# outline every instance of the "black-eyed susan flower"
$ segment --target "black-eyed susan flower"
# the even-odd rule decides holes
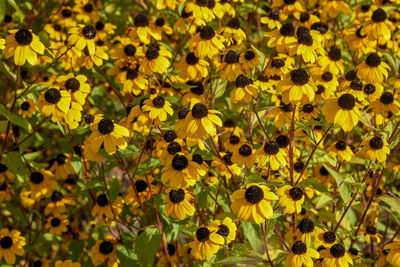
[[[68,217],[66,215],[56,214],[57,215],[50,216],[47,220],[45,227],[49,232],[53,234],[60,235],[68,230],[67,227],[69,223]]]
[[[231,91],[230,95],[233,103],[236,103],[240,101],[244,101],[246,103],[250,103],[252,99],[257,97],[258,93],[257,87],[253,85],[253,81],[250,78],[243,74],[241,74],[236,78],[235,83],[235,88]]]
[[[357,74],[360,78],[372,83],[382,83],[388,76],[388,71],[390,71],[390,67],[387,63],[383,62],[380,56],[376,53],[372,53],[367,56],[367,57],[364,62],[363,62],[356,67]]]
[[[289,214],[298,213],[300,213],[302,208],[302,204],[304,203],[304,193],[302,188],[300,187],[293,187],[289,185],[284,185],[277,190],[277,194],[280,196],[279,201],[279,205],[282,207],[286,208],[286,212]]]
[[[318,235],[320,229],[316,227],[315,226],[312,220],[308,218],[303,218],[298,224],[296,228],[296,231],[295,236],[302,241],[307,244],[310,241],[316,238],[314,237],[317,235]]]
[[[350,147],[343,140],[339,140],[339,141],[333,143],[329,146],[327,150],[330,156],[338,157],[339,161],[350,161],[354,155],[354,154]]]
[[[319,66],[320,65],[322,69],[322,71],[328,71],[335,75],[336,75],[344,73],[344,67],[342,58],[341,51],[340,49],[336,47],[332,47],[329,51],[326,56],[320,57],[317,62]]]
[[[192,196],[190,192],[182,188],[176,190],[170,189],[166,191],[167,196],[164,202],[166,202],[165,211],[165,215],[182,220],[184,220],[188,216],[192,216],[196,210],[192,204],[193,200],[194,201]]]
[[[0,38],[0,49],[3,50],[4,50],[5,46],[5,39]]]
[[[82,52],[81,55],[77,60],[76,65],[78,69],[83,66],[84,67],[89,70],[93,68],[94,65],[98,66],[102,65],[104,60],[108,60],[109,56],[106,52],[109,48],[106,46],[100,46],[102,47],[95,46],[95,51],[93,55],[90,54],[87,47],[86,46],[83,50],[83,54]]]
[[[393,264],[393,266],[399,266],[400,264],[400,258],[397,256],[400,255],[400,241],[394,241],[384,246],[384,250],[389,250],[388,255],[387,253],[386,260],[391,264]]]
[[[117,243],[109,237],[107,237],[103,240],[97,240],[95,244],[92,248],[91,251],[92,255],[91,259],[93,264],[96,266],[103,264],[107,264],[108,267],[114,267],[118,266],[120,261],[119,260],[116,253],[117,245]]]
[[[197,104],[199,102],[205,104],[206,104],[206,100],[204,96],[205,90],[203,83],[201,81],[197,82],[191,80],[185,83],[191,87],[187,89],[184,89],[181,91],[184,95],[182,101],[182,105],[191,104],[194,100]]]
[[[194,257],[200,260],[206,259],[217,253],[219,249],[221,249],[224,243],[224,239],[221,235],[217,234],[218,228],[210,225],[206,227],[207,226],[203,226],[203,225],[196,230],[195,239],[190,244],[191,249],[192,247],[191,253]]]
[[[90,126],[92,133],[87,139],[88,144],[92,152],[97,153],[103,143],[105,149],[107,153],[112,154],[116,152],[117,147],[124,150],[127,146],[127,141],[123,138],[129,136],[129,131],[124,127],[117,124],[110,119],[106,118],[102,114],[98,114],[94,116],[93,124],[92,122]]]
[[[222,160],[218,158],[216,158],[212,161],[211,165],[216,167],[216,172],[222,176],[222,177],[226,177],[228,179],[232,178],[232,174],[236,176],[240,175],[242,171],[242,168],[232,162],[231,158],[233,153],[229,152],[227,153],[220,153]]]
[[[34,34],[31,30],[25,29],[16,29],[8,31],[12,34],[6,37],[4,55],[7,59],[14,55],[14,63],[19,66],[23,66],[27,60],[31,65],[35,65],[37,62],[37,54],[44,54],[44,46],[41,42],[38,36]]]
[[[390,154],[389,144],[383,139],[381,137],[377,136],[371,136],[363,141],[361,144],[361,150],[357,153],[362,157],[364,157],[370,160],[375,160],[375,159],[379,162],[383,162],[386,160],[387,154]]]
[[[10,265],[14,265],[16,261],[16,256],[22,256],[24,253],[23,245],[24,247],[25,243],[25,239],[18,230],[10,230],[6,228],[2,228],[0,231],[0,259],[4,258],[5,262]]]
[[[251,221],[259,224],[272,217],[273,215],[273,210],[271,204],[273,200],[278,200],[278,198],[267,186],[250,183],[247,184],[245,189],[240,189],[234,192],[232,196],[233,201],[231,205],[232,211],[237,214],[239,219],[246,221]]]
[[[10,201],[12,196],[13,192],[11,184],[5,182],[1,182],[3,183],[0,183],[0,203],[7,201]]]
[[[221,113],[216,110],[209,110],[205,104],[201,103],[196,103],[196,101],[192,101],[191,113],[190,111],[185,118],[186,132],[189,137],[195,138],[202,139],[209,135],[213,137],[216,133],[216,126],[222,127],[222,120],[217,116]]]
[[[111,202],[111,201],[105,193],[99,192],[96,197],[95,204],[91,211],[91,216],[96,217],[101,221],[99,222],[103,222],[108,219],[114,219],[114,213],[118,216],[122,210],[123,202],[122,198],[121,197],[117,197],[116,201]],[[111,207],[112,204],[112,209]]]
[[[151,38],[154,38],[155,40],[159,40],[160,36],[155,32],[153,30],[150,26],[149,20],[147,16],[143,13],[139,13],[135,16],[134,21],[134,27],[128,27],[127,29],[128,35],[132,38],[130,39],[135,40],[139,39],[142,43],[148,44],[151,42]]]
[[[364,240],[367,244],[368,243],[372,240],[374,240],[376,243],[380,243],[381,241],[382,235],[378,232],[377,228],[373,225],[365,225],[365,226],[360,228],[359,235],[363,235],[364,236]]]
[[[373,40],[377,40],[385,42],[390,40],[394,27],[393,23],[387,18],[387,15],[384,9],[380,8],[377,8],[372,14],[370,19],[366,21],[366,22],[361,32],[366,35],[367,35],[369,39]]]
[[[295,62],[293,57],[289,57],[288,55],[281,53],[277,53],[279,54],[273,57],[272,56],[271,62],[264,71],[266,76],[279,76],[286,75],[293,67]]]
[[[168,181],[171,188],[175,190],[181,187],[184,188],[194,185],[198,179],[198,173],[199,165],[195,162],[191,160],[190,154],[186,153],[182,153],[178,152],[180,153],[176,153],[171,162],[162,169],[161,180],[165,185]]]
[[[282,25],[279,29],[280,30],[276,30],[266,33],[265,37],[269,37],[269,39],[267,43],[268,47],[275,48],[278,52],[283,53],[287,51],[296,44],[295,29],[292,23],[287,23]]]
[[[393,92],[388,90],[382,93],[379,98],[370,104],[370,108],[376,113],[379,114],[384,115],[390,112],[391,113],[397,115],[400,111],[400,104],[397,99],[397,94],[393,94]]]
[[[52,115],[52,121],[56,122],[60,120],[69,109],[70,108],[71,96],[69,92],[65,90],[60,90],[59,86],[54,86],[42,92],[39,97],[39,101],[38,106],[41,112],[46,116]]]
[[[283,103],[278,107],[273,108],[267,115],[267,118],[272,118],[274,119],[274,123],[277,128],[280,128],[291,121],[292,120],[294,107],[293,104],[289,103]],[[295,119],[296,119],[298,114],[296,111],[295,115]]]
[[[179,61],[180,62],[176,64],[177,69],[180,70],[180,75],[182,78],[186,78],[190,80],[198,79],[201,78],[205,78],[208,74],[208,69],[209,65],[208,62],[203,59],[197,57],[194,53],[195,52],[190,52]]]
[[[259,167],[263,167],[264,166],[268,163],[272,170],[278,170],[281,165],[285,165],[286,163],[286,152],[282,149],[280,148],[278,143],[275,141],[268,141],[270,142],[266,142],[264,146],[257,150],[256,154],[258,158],[259,162],[258,161]]]
[[[70,92],[72,101],[74,101],[80,104],[80,105],[84,105],[87,96],[90,92],[90,86],[87,82],[87,78],[83,75],[76,75],[76,76],[72,73],[68,73],[70,74],[60,76],[55,80],[59,83],[59,87],[64,89]]]
[[[154,96],[149,99],[145,100],[142,109],[144,111],[149,112],[149,117],[150,119],[155,121],[155,124],[160,124],[167,119],[168,113],[171,117],[173,114],[173,110],[171,105],[164,97],[160,96]]]
[[[317,119],[318,117],[319,111],[317,108],[317,107],[310,103],[306,103],[300,107],[299,118],[303,120],[310,121],[312,118]]]
[[[228,21],[227,25],[225,27],[221,27],[219,31],[218,31],[225,39],[225,41],[227,45],[227,47],[238,44],[239,46],[245,39],[246,41],[246,35],[242,29],[241,28],[240,22],[238,18],[232,18],[232,19]]]
[[[76,204],[74,197],[72,194],[67,194],[65,195],[59,191],[55,190],[51,195],[50,199],[51,201],[46,206],[44,211],[45,215],[53,214],[58,213],[65,213],[67,209],[66,208],[67,205],[72,206]]]
[[[223,61],[217,68],[217,70],[220,75],[222,80],[226,81],[226,80],[230,81],[234,81],[238,76],[240,74],[243,72],[241,65],[239,62],[239,54],[232,50],[229,50],[224,56]]]
[[[41,171],[36,171],[32,172],[29,178],[29,183],[31,191],[31,196],[35,199],[40,199],[44,197],[50,197],[55,189],[57,188],[57,183],[54,179],[54,175],[49,171],[45,170],[39,170]]]
[[[155,72],[162,74],[168,68],[170,64],[169,60],[172,56],[171,52],[168,51],[165,47],[155,43],[148,45],[147,49],[145,52],[145,56],[142,61],[139,67],[139,71],[147,75],[151,75]]]
[[[300,241],[295,241],[288,256],[286,258],[286,266],[291,267],[298,267],[303,266],[310,267],[314,266],[313,259],[315,259],[319,258],[319,255],[318,251],[312,248],[308,248],[304,242]]]
[[[253,147],[247,144],[242,144],[242,145],[238,147],[233,151],[232,158],[232,162],[233,162],[239,165],[245,165],[247,169],[251,169],[254,165],[256,160],[256,152]]]
[[[235,223],[234,223],[230,217],[225,217],[224,220],[216,220],[211,223],[211,226],[214,226],[218,228],[217,234],[222,236],[225,238],[226,238],[228,244],[234,240],[235,240],[237,228]]]
[[[51,165],[49,170],[53,173],[54,173],[56,179],[65,179],[70,175],[74,174],[75,172],[72,166],[71,162],[70,155],[66,154],[59,154],[54,160]]]
[[[271,11],[268,15],[269,16],[263,17],[260,19],[261,23],[266,24],[270,30],[275,30],[273,29],[279,28],[283,25],[282,24],[280,21],[280,17],[279,12],[275,11]]]
[[[239,63],[240,63],[243,70],[247,75],[251,75],[251,71],[256,67],[260,65],[260,58],[253,50],[249,49],[247,51],[243,52],[240,54]]]
[[[323,266],[342,267],[347,267],[352,265],[353,264],[353,260],[351,258],[349,254],[341,244],[337,243],[335,244],[329,248],[324,249],[320,251],[320,256],[323,260],[322,262]]]
[[[18,111],[18,114],[22,116],[24,118],[28,117],[32,117],[33,114],[36,110],[37,105],[34,103],[32,98],[28,98],[30,99],[27,99],[23,102],[22,102]]]
[[[336,241],[336,233],[331,231],[327,231],[320,229],[323,231],[319,231],[314,240],[314,245],[318,247],[322,246],[326,248],[330,248]]]
[[[95,23],[96,33],[96,38],[94,39],[103,41],[107,40],[107,37],[114,34],[115,32],[116,26],[110,23],[105,23],[100,20]]]
[[[289,50],[289,56],[297,55],[301,57],[305,63],[312,63],[316,62],[317,57],[324,54],[324,50],[322,46],[321,47],[322,39],[316,30],[309,30],[305,27],[300,27],[297,31],[297,40],[296,44],[292,46]]]
[[[94,55],[96,50],[95,39],[97,31],[95,27],[90,25],[86,26],[82,24],[80,24],[76,27],[72,28],[68,31],[70,35],[67,40],[71,45],[75,45],[76,48],[83,51],[86,46],[89,54],[90,55]]]
[[[193,2],[188,2],[185,6],[185,11],[187,12],[191,12],[195,18],[199,19],[200,20],[204,20],[205,22],[209,22],[213,20],[215,17],[214,13],[212,11],[208,6],[210,1],[208,0],[197,0]]]
[[[217,35],[214,30],[211,26],[207,25],[202,27],[198,33],[187,42],[188,46],[193,53],[199,58],[203,58],[207,57],[212,58],[221,51],[224,47],[223,43],[224,37],[217,33]]]
[[[322,108],[322,113],[326,118],[328,122],[334,123],[342,127],[343,130],[347,132],[352,130],[357,124],[359,120],[360,113],[358,108],[358,104],[356,102],[356,98],[352,94],[346,93],[338,97],[328,99]]]
[[[317,89],[312,79],[308,73],[305,69],[300,68],[290,71],[290,79],[286,79],[282,81],[278,84],[278,90],[282,92],[282,100],[286,103],[293,103],[293,104],[310,102],[314,99],[315,93]]]

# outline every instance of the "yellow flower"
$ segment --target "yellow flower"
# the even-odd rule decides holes
[[[358,153],[361,157],[368,158],[366,159],[372,160],[376,159],[379,162],[383,162],[385,161],[387,156],[386,154],[390,154],[389,144],[384,140],[380,137],[376,136],[372,136],[364,140],[361,144],[361,149]]]
[[[247,77],[246,75],[242,74],[241,74],[237,76],[235,83],[235,88],[231,91],[230,96],[233,103],[238,103],[236,102],[242,101],[246,103],[250,103],[252,101],[253,97],[257,99],[258,93],[257,87],[253,84],[252,80]]]
[[[281,165],[285,166],[286,162],[285,157],[287,156],[285,150],[281,149],[276,141],[268,141],[270,142],[266,142],[264,146],[257,150],[256,154],[259,158],[258,157],[259,163],[259,167],[264,167],[267,163],[268,162],[272,170],[278,170]]]
[[[32,98],[30,98],[21,103],[20,107],[18,111],[18,114],[22,116],[24,118],[28,117],[32,117],[33,113],[37,110],[37,105],[34,103]]]
[[[139,67],[139,71],[147,75],[151,75],[155,72],[162,74],[167,70],[170,65],[169,58],[173,57],[172,56],[171,52],[170,52],[163,46],[161,46],[155,43],[153,43],[148,46],[143,59]]]
[[[202,103],[196,103],[196,101],[192,101],[192,105],[191,112],[188,113],[185,119],[186,131],[188,137],[202,139],[207,137],[207,135],[214,136],[216,133],[216,126],[222,126],[222,120],[217,116],[221,112],[214,110],[210,110]]]
[[[42,171],[34,171],[30,176],[29,183],[31,191],[31,194],[33,198],[38,200],[42,198],[43,197],[50,197],[55,189],[56,189],[58,185],[56,181],[54,180],[54,176],[50,171],[44,170],[40,170]]]
[[[304,242],[300,241],[296,241],[293,245],[289,254],[286,258],[286,266],[289,267],[300,267],[304,266],[308,267],[312,267],[314,266],[313,259],[318,259],[319,258],[319,254],[316,250],[311,248],[307,248],[306,244]]]
[[[314,98],[317,89],[312,79],[309,75],[306,70],[301,68],[290,71],[290,79],[286,79],[280,82],[277,86],[278,90],[282,92],[282,100],[286,103],[292,103],[294,104],[312,102]]]
[[[195,210],[194,206],[190,203],[194,201],[190,191],[180,188],[176,190],[170,189],[166,191],[167,195],[164,202],[166,202],[165,211],[165,215],[168,216],[179,219],[180,220],[184,220],[187,216],[191,216],[194,214]]]
[[[38,36],[32,33],[31,30],[25,29],[21,29],[19,30],[15,29],[8,31],[12,34],[8,36],[5,41],[6,45],[4,52],[5,57],[9,58],[14,55],[14,63],[19,66],[23,66],[27,60],[31,65],[35,65],[37,61],[37,54],[44,54],[44,46],[41,42]]]
[[[246,189],[240,189],[234,192],[232,196],[233,202],[231,206],[233,212],[237,214],[239,219],[246,221],[251,221],[259,224],[272,217],[273,215],[273,210],[271,204],[273,200],[278,200],[278,198],[267,186],[251,183],[246,185]]]
[[[200,166],[196,162],[187,159],[191,156],[187,152],[183,153],[179,152],[180,153],[176,153],[171,162],[162,169],[161,180],[165,185],[168,181],[171,188],[175,190],[181,187],[184,188],[195,185],[195,184],[199,177],[198,171]]]
[[[54,215],[49,217],[45,226],[48,231],[53,234],[60,235],[68,230],[67,226],[69,225],[69,221],[67,216],[65,215]]]
[[[80,24],[76,27],[71,28],[68,32],[70,35],[67,40],[71,45],[75,45],[76,48],[80,50],[84,50],[86,46],[89,54],[90,55],[94,55],[96,49],[95,42],[94,38],[95,39],[97,31],[95,27],[93,26],[87,26]]]
[[[68,91],[64,90],[60,90],[58,86],[54,86],[42,92],[39,97],[39,102],[38,106],[41,112],[46,116],[52,115],[52,121],[56,122],[60,120],[64,115],[69,110],[71,101],[71,96]]]
[[[143,111],[149,112],[149,117],[151,120],[155,120],[154,124],[160,124],[167,119],[167,115],[168,113],[171,117],[173,114],[173,109],[171,108],[171,104],[167,101],[166,101],[164,97],[160,96],[158,96],[150,99],[146,99],[142,108]]]
[[[95,115],[93,123],[91,123],[90,127],[93,133],[88,137],[87,141],[90,148],[94,153],[97,153],[103,143],[105,149],[107,153],[112,154],[116,152],[117,147],[121,149],[125,149],[127,147],[127,143],[124,137],[129,137],[129,132],[126,128],[115,123],[111,120],[105,117],[101,114]]]
[[[14,265],[16,261],[16,254],[17,256],[21,256],[25,253],[24,252],[23,246],[26,244],[25,239],[18,230],[14,230],[8,231],[10,230],[6,228],[2,228],[0,231],[0,259],[4,258],[5,262],[10,265]]]
[[[390,66],[386,63],[381,61],[381,57],[377,54],[376,53],[372,53],[367,56],[366,60],[356,67],[357,75],[362,79],[366,80],[367,82],[378,83],[382,83],[388,76],[388,71],[390,71]]]
[[[224,243],[224,239],[221,235],[217,234],[218,228],[214,226],[208,225],[210,226],[202,226],[198,228],[196,232],[194,241],[190,242],[190,247],[192,248],[191,253],[194,257],[200,260],[203,260],[210,257],[216,253],[221,249]]]
[[[325,267],[325,266],[334,267],[348,267],[352,265],[353,264],[353,260],[351,258],[349,254],[342,245],[337,243],[338,244],[335,244],[331,247],[320,251],[320,257],[323,259],[322,264]]]
[[[198,33],[187,42],[190,51],[194,52],[195,56],[199,58],[203,58],[207,56],[207,57],[212,58],[221,51],[224,47],[223,43],[224,37],[219,34],[216,34],[214,30],[211,26],[207,25],[202,27]]]
[[[116,242],[108,238],[104,239],[106,240],[97,240],[95,245],[92,247],[91,251],[92,255],[91,259],[93,264],[96,266],[103,264],[107,264],[108,267],[115,267],[119,266],[119,260],[116,254],[117,244]]]
[[[75,76],[72,72],[68,74],[59,76],[56,80],[59,84],[60,88],[62,88],[69,91],[71,95],[72,99],[72,101],[79,103],[82,107],[85,103],[86,98],[89,93],[91,88],[87,82],[87,78],[83,75],[79,75]]]
[[[277,190],[277,193],[280,197],[279,201],[279,205],[286,208],[286,212],[289,214],[297,213],[297,214],[301,212],[302,208],[302,204],[304,203],[304,195],[303,190],[299,187],[293,187],[289,185],[284,185]]]

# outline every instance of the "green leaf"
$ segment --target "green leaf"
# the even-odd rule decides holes
[[[199,208],[205,208],[207,204],[207,202],[208,190],[202,190],[201,192],[200,190],[200,194],[199,192],[196,197],[196,201],[198,204]]]
[[[389,195],[383,195],[378,198],[380,199],[390,206],[391,210],[392,210],[400,214],[400,200],[397,199]]]
[[[108,183],[110,198],[112,202],[116,200],[118,196],[120,187],[119,181],[118,181],[117,177],[113,176],[112,178],[111,176],[109,183]]]
[[[304,186],[311,187],[319,191],[320,192],[328,192],[327,188],[317,180],[312,178],[308,178],[299,183],[299,186]]]
[[[195,85],[190,85],[182,83],[174,83],[173,86],[174,88],[179,89],[184,89],[196,87]]]
[[[247,238],[253,250],[257,251],[261,251],[261,250],[263,246],[262,234],[261,232],[260,225],[254,223],[248,222],[243,222],[241,225],[242,229],[243,227],[243,232]]]
[[[32,127],[27,120],[16,114],[10,112],[4,105],[0,104],[0,114],[2,115],[13,124],[21,127],[28,131],[32,131]]]
[[[140,163],[138,169],[136,176],[137,177],[138,177],[145,174],[150,172],[156,167],[160,166],[160,163],[158,158],[150,158]]]
[[[70,259],[74,262],[78,261],[79,258],[84,248],[84,241],[82,240],[73,240],[69,246],[68,252],[69,256],[69,260]]]
[[[351,188],[349,184],[343,182],[343,177],[337,172],[326,165],[323,165],[334,178],[337,184],[343,200],[346,205],[349,201],[351,193]]]
[[[14,1],[16,0],[8,0],[8,3],[14,8],[16,12],[16,16],[20,22],[22,22],[24,18],[24,16],[25,16],[23,12],[19,7],[19,5]]]
[[[156,252],[160,249],[161,235],[159,229],[155,228],[148,228],[138,235],[135,246],[135,251],[139,261],[143,267],[149,266],[153,266],[154,261]]]
[[[22,182],[26,180],[27,174],[27,169],[25,164],[20,154],[16,151],[12,151],[3,156],[3,161],[10,170],[18,177],[20,182]]]
[[[3,21],[5,16],[6,10],[6,2],[3,0],[1,0],[0,3],[0,21]]]
[[[231,251],[231,255],[234,256],[243,256],[248,254],[250,250],[246,245],[239,243],[235,244],[234,244]]]
[[[71,164],[77,175],[78,174],[80,173],[82,168],[82,164],[81,160],[78,155],[73,155],[71,159]]]
[[[215,264],[232,265],[242,264],[247,265],[254,265],[263,261],[262,259],[258,260],[248,257],[242,256],[244,257],[231,256],[233,257],[228,257],[222,260],[215,262]]]
[[[116,252],[117,256],[120,261],[121,266],[131,266],[129,267],[141,266],[137,261],[137,256],[133,251],[131,248],[127,248],[126,246],[118,246]]]

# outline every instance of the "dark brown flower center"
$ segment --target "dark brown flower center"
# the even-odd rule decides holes
[[[169,143],[176,139],[177,137],[176,133],[173,130],[169,130],[165,132],[163,137],[165,141]]]
[[[9,249],[13,244],[13,240],[9,236],[5,236],[0,239],[0,246],[4,249]]]
[[[255,58],[255,53],[253,51],[249,50],[247,51],[246,51],[244,55],[245,59],[250,61],[251,60],[254,58]]]
[[[63,9],[61,13],[64,18],[68,18],[72,16],[72,13],[70,9]]]
[[[199,228],[196,232],[196,238],[197,238],[199,242],[205,242],[209,240],[210,235],[210,231],[206,227],[203,227]]]
[[[21,109],[25,111],[29,110],[30,106],[30,103],[27,101],[23,102],[21,105]]]
[[[239,29],[240,27],[240,23],[238,18],[234,18],[230,20],[227,25],[230,28],[235,29]]]
[[[366,60],[366,64],[371,67],[376,67],[380,65],[381,61],[381,59],[379,55],[375,53],[370,53],[372,54],[369,54]]]
[[[328,27],[329,28],[327,24],[320,22],[316,22],[311,25],[310,29],[315,30],[316,30],[322,34],[324,34],[328,31]]]
[[[313,39],[310,33],[308,32],[304,32],[298,35],[298,42],[299,44],[303,44],[309,46],[311,46],[313,43]]]
[[[379,137],[375,137],[377,136],[373,137],[369,142],[369,145],[372,149],[377,150],[381,149],[382,148],[384,144],[383,140]]]
[[[319,172],[322,176],[326,176],[329,175],[329,171],[323,166],[321,166],[319,170]]]
[[[292,199],[292,200],[296,201],[300,200],[303,196],[303,192],[301,188],[297,187],[294,187],[289,190],[289,194]]]
[[[61,93],[56,88],[53,88],[49,89],[45,92],[44,97],[46,101],[47,102],[51,104],[56,104],[60,101],[61,97]]]
[[[386,20],[387,16],[386,12],[383,9],[379,8],[378,9],[374,11],[371,18],[372,20],[373,21],[377,23],[382,22]]]
[[[363,85],[361,81],[357,79],[355,80],[353,80],[350,84],[350,88],[354,90],[361,91],[363,90]]]
[[[339,61],[341,58],[341,51],[337,48],[332,48],[328,53],[328,57],[333,61]]]
[[[289,145],[289,141],[290,141],[288,137],[285,135],[279,135],[276,139],[276,141],[277,143],[280,148],[284,148],[288,146]]]
[[[193,154],[192,158],[192,162],[193,161],[199,164],[200,165],[203,163],[203,159],[201,155],[199,154]]]
[[[207,116],[208,114],[208,109],[205,105],[201,103],[198,103],[194,105],[192,109],[192,114],[193,118],[200,119]]]
[[[293,25],[291,23],[287,23],[283,25],[282,26],[279,31],[281,32],[279,33],[283,36],[289,37],[294,35],[294,30],[295,30]]]
[[[300,15],[300,21],[304,23],[305,22],[309,20],[310,18],[310,17],[309,13],[305,12],[302,12]]]
[[[305,113],[309,113],[313,112],[314,108],[315,107],[311,104],[305,104],[304,106],[303,104],[302,111]]]
[[[323,238],[325,242],[331,244],[335,242],[336,240],[336,234],[334,232],[328,231],[329,232],[325,232],[323,235]]]
[[[152,100],[152,102],[154,106],[154,107],[159,108],[160,108],[164,107],[165,103],[165,99],[161,96],[158,96]]]
[[[206,40],[210,40],[215,36],[215,32],[213,28],[210,26],[207,25],[203,27],[200,31],[200,35],[201,39]]]
[[[303,171],[304,167],[304,163],[300,161],[298,161],[294,163],[294,168],[295,172],[299,173]]]
[[[130,44],[126,45],[124,48],[124,52],[126,56],[134,56],[136,52],[136,47],[134,45]]]
[[[310,219],[306,218],[304,218],[299,224],[297,227],[303,234],[312,232],[314,229],[314,224]]]
[[[141,179],[139,181],[138,179],[135,183],[135,187],[138,193],[144,192],[148,187],[147,182]]]
[[[249,202],[253,204],[257,204],[258,203],[264,198],[264,194],[263,190],[260,187],[253,185],[246,189],[245,194],[245,199]]]
[[[271,66],[275,68],[283,68],[281,67],[285,66],[285,60],[281,59],[273,59],[271,63]]]
[[[239,61],[239,55],[234,51],[230,50],[230,52],[229,50],[225,57],[225,62],[229,64],[231,64],[238,63]]]
[[[181,145],[179,143],[175,142],[171,142],[168,146],[167,149],[168,153],[172,155],[175,155],[177,152],[181,152]]]
[[[369,95],[373,94],[376,90],[376,89],[375,85],[368,83],[370,84],[366,84],[364,87],[364,92],[368,95]]]
[[[64,197],[62,193],[58,191],[54,191],[52,194],[51,199],[52,202],[56,202],[60,201]]]
[[[109,203],[108,199],[106,194],[101,194],[97,197],[96,201],[97,203],[100,207],[104,207],[108,205]]]
[[[111,242],[107,241],[103,241],[100,245],[99,247],[99,251],[104,255],[110,254],[113,250],[113,244]]]
[[[96,35],[96,28],[92,26],[85,26],[82,30],[82,34],[88,39],[94,39]]]
[[[307,250],[306,244],[301,241],[297,241],[293,244],[292,248],[292,252],[297,255],[305,254]]]
[[[75,91],[79,90],[80,86],[80,82],[75,78],[70,78],[65,82],[65,86],[67,90],[71,90],[73,92],[77,92]]]
[[[307,84],[309,80],[309,76],[306,70],[302,69],[295,69],[297,70],[293,70],[290,74],[292,82],[297,85],[303,85]]]
[[[234,145],[239,143],[240,142],[240,138],[238,136],[234,135],[230,136],[229,140],[230,144]]]
[[[149,23],[148,19],[146,15],[142,13],[140,13],[135,17],[134,21],[134,25],[137,27],[144,27],[149,25]]]
[[[228,226],[227,226],[223,224],[222,224],[218,226],[218,231],[216,233],[222,236],[226,237],[228,236],[230,231],[229,230]]]
[[[174,255],[176,251],[176,247],[172,244],[169,243],[167,246],[168,255],[171,256],[173,256]]]
[[[30,177],[30,181],[34,184],[39,184],[43,182],[44,178],[43,174],[39,172],[33,172]]]
[[[388,105],[394,102],[394,97],[392,93],[388,92],[384,92],[381,96],[380,98],[380,102],[386,105]]]
[[[252,149],[249,145],[245,144],[244,144],[240,146],[239,150],[239,154],[242,156],[247,157],[251,155],[252,153]]]
[[[322,77],[323,81],[328,82],[332,80],[333,78],[333,76],[331,72],[324,72],[321,77]]]
[[[25,29],[20,29],[22,30],[18,30],[15,35],[15,39],[18,43],[20,45],[28,45],[32,42],[33,36],[31,32],[29,30]]]
[[[337,102],[340,108],[347,110],[352,110],[355,106],[356,100],[354,96],[350,94],[344,94],[338,98],[338,102]]]
[[[229,166],[233,165],[233,162],[231,160],[232,154],[230,153],[228,153],[223,156],[223,160],[225,163],[225,164]]]
[[[376,227],[372,226],[367,226],[366,228],[366,232],[371,235],[375,235],[377,232],[377,231]]]
[[[61,224],[61,220],[58,218],[53,218],[51,221],[51,226],[53,227],[57,227]]]
[[[338,258],[343,257],[345,253],[345,251],[344,247],[340,244],[337,244],[333,245],[330,249],[330,253],[333,257]]]
[[[159,46],[157,45],[150,45],[147,50],[145,55],[148,60],[152,60],[157,58],[159,55]]]
[[[104,119],[101,119],[98,125],[98,129],[101,134],[106,135],[112,133],[114,129],[114,122],[113,124],[112,120],[106,118],[102,118]]]
[[[274,141],[270,141],[265,144],[263,148],[266,154],[269,155],[276,155],[279,151],[279,147],[278,143]]]
[[[194,65],[198,63],[199,59],[198,56],[197,58],[193,52],[189,52],[191,53],[187,54],[186,59],[186,63],[190,65]]]
[[[172,166],[175,170],[179,170],[180,171],[184,169],[188,166],[188,162],[187,158],[183,155],[175,155],[172,161]]]
[[[184,190],[180,188],[181,189],[175,190],[171,190],[169,194],[169,199],[175,204],[181,203],[184,199],[185,198],[185,194]]]
[[[248,85],[252,83],[251,79],[249,79],[246,75],[242,74],[241,74],[236,78],[235,85],[237,87],[244,88]]]

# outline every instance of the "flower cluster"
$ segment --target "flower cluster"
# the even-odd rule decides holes
[[[0,263],[18,266],[45,266],[68,267],[91,266],[167,266],[244,265],[308,267],[400,266],[400,184],[399,179],[400,159],[400,0],[314,0],[310,1],[298,0],[149,0],[141,1],[81,0],[9,1],[0,5],[0,84],[1,97],[0,110]]]

